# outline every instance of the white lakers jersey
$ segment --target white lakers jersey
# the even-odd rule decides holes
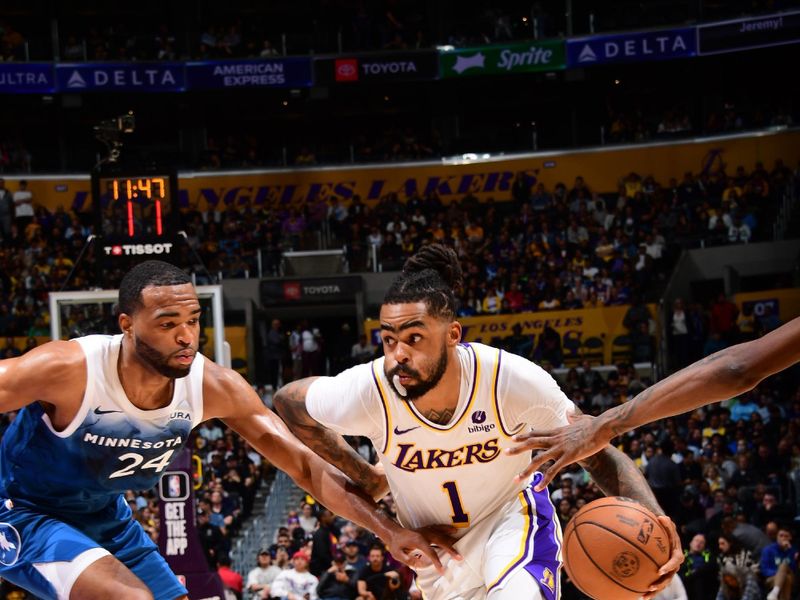
[[[461,370],[461,390],[455,414],[447,425],[431,423],[415,409],[413,401],[407,401],[396,393],[386,377],[383,358],[353,368],[333,378],[320,378],[310,386],[306,400],[309,414],[321,423],[343,434],[367,436],[371,439],[384,466],[397,508],[398,517],[404,526],[414,528],[434,524],[449,524],[466,529],[494,513],[522,490],[528,482],[514,483],[514,477],[526,467],[530,459],[528,455],[509,456],[502,451],[512,445],[511,436],[529,428],[543,429],[567,424],[566,415],[574,407],[549,375],[530,361],[482,344],[462,344],[456,349]]]

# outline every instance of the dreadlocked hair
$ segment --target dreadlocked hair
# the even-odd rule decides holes
[[[384,304],[394,304],[420,302],[426,302],[430,315],[450,319],[455,318],[458,305],[456,293],[462,286],[462,272],[457,255],[450,247],[440,244],[431,244],[423,247],[405,262],[401,275],[396,278],[384,297]]]

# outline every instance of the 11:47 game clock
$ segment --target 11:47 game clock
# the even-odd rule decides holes
[[[95,219],[95,230],[102,241],[103,254],[109,258],[125,256],[159,255],[163,258],[172,253],[178,233],[179,223],[177,175],[173,169],[143,171],[117,170],[96,172],[92,174],[93,207]]]

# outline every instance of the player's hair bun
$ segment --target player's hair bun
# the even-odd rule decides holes
[[[408,275],[429,269],[435,271],[441,278],[447,286],[454,290],[460,289],[463,282],[461,266],[454,249],[439,243],[424,246],[406,261],[403,267],[403,273]]]

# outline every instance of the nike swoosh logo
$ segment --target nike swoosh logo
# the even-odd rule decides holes
[[[402,435],[409,432],[414,430],[420,427],[421,426],[416,426],[408,429],[400,430],[396,425],[393,432],[397,435]]]
[[[102,410],[101,408],[97,407],[94,411],[95,414],[100,415],[112,413],[120,413],[123,411],[117,410]]]

